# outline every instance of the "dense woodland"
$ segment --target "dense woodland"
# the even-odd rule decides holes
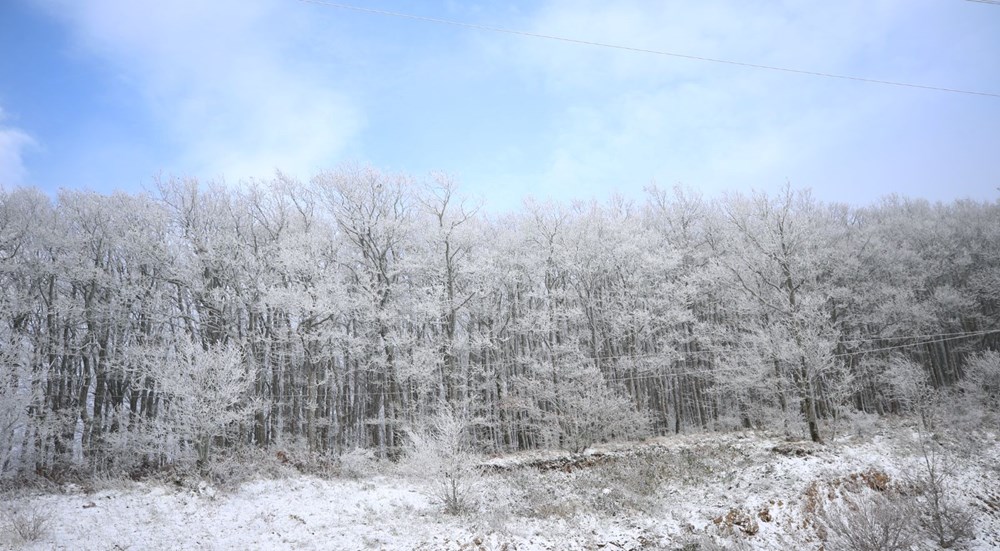
[[[527,201],[519,211],[498,216],[478,210],[445,175],[416,179],[363,166],[346,166],[301,183],[285,177],[233,187],[176,179],[159,182],[154,193],[104,195],[67,189],[54,198],[34,189],[0,190],[0,475],[8,477],[73,468],[91,472],[125,472],[142,466],[207,461],[221,453],[255,446],[336,454],[362,446],[390,458],[399,452],[409,430],[444,410],[461,417],[484,452],[549,447],[580,449],[595,441],[683,431],[764,428],[822,441],[837,420],[858,413],[910,413],[932,394],[952,396],[951,403],[995,407],[1000,396],[1000,203],[961,201],[942,205],[891,196],[867,208],[817,202],[805,191],[703,198],[690,191],[649,189],[645,201],[559,204]]]

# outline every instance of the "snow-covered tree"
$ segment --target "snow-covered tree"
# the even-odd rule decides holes
[[[620,198],[571,204],[531,201],[511,213],[485,213],[463,203],[454,180],[434,174],[423,187],[409,176],[347,165],[303,183],[280,174],[235,188],[188,179],[162,180],[155,195],[64,191],[54,199],[32,189],[0,190],[0,429],[3,472],[56,474],[74,466],[93,470],[142,464],[124,460],[130,450],[159,464],[181,450],[209,459],[212,445],[298,446],[315,453],[364,447],[389,457],[400,451],[405,427],[419,425],[446,405],[467,419],[470,443],[496,451],[544,446],[578,448],[603,439],[636,437],[647,423],[654,433],[723,427],[803,427],[812,438],[822,437],[822,422],[849,408],[875,413],[922,411],[920,392],[973,399],[939,401],[940,407],[992,408],[997,401],[993,352],[999,348],[997,274],[1000,270],[998,204],[969,201],[942,204],[892,197],[863,208],[821,203],[797,191],[706,200],[691,192],[651,189],[642,204]],[[197,425],[196,411],[216,411],[217,426]],[[228,386],[192,385],[200,376],[229,381]]]
[[[205,347],[187,338],[177,343],[176,350],[167,350],[151,367],[153,376],[157,378],[165,403],[161,417],[166,433],[178,439],[182,451],[187,447],[193,448],[199,465],[205,465],[211,460],[211,451],[215,441],[232,435],[232,431],[249,422],[257,406],[250,393],[255,379],[243,359],[241,351],[234,344],[222,344]]]
[[[732,196],[722,204],[725,225],[717,260],[727,273],[734,288],[756,307],[755,319],[764,320],[762,326],[774,335],[772,348],[769,352],[777,370],[787,379],[798,400],[812,440],[821,441],[819,424],[820,392],[825,380],[838,378],[840,365],[833,356],[837,335],[829,310],[829,284],[827,278],[836,259],[830,254],[841,234],[836,224],[809,195],[786,189],[775,199],[759,193],[750,197]]]

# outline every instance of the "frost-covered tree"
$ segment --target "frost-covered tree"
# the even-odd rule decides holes
[[[473,443],[471,425],[468,419],[457,414],[445,403],[441,403],[433,416],[425,419],[421,425],[409,428],[406,432],[407,436],[403,459],[403,471],[424,481],[428,497],[444,507],[445,511],[451,514],[459,514],[470,508],[481,490],[483,475],[479,468],[479,455]]]
[[[31,429],[29,414],[31,405],[37,398],[33,393],[31,377],[22,358],[17,357],[17,346],[8,341],[4,343],[5,349],[0,354],[0,360],[5,369],[0,375],[0,479],[16,475],[22,466],[22,457],[28,452],[22,447]]]
[[[391,456],[401,449],[405,427],[419,425],[447,406],[468,419],[467,437],[477,446],[496,451],[551,446],[577,449],[599,439],[635,437],[646,420],[654,433],[714,428],[770,427],[822,436],[822,423],[849,407],[870,413],[922,412],[915,381],[932,395],[964,398],[938,401],[936,408],[984,411],[996,403],[993,353],[999,349],[997,275],[1000,271],[1000,205],[970,201],[942,204],[892,197],[863,208],[823,204],[798,191],[707,200],[687,191],[650,189],[644,203],[621,199],[571,204],[532,201],[509,213],[487,213],[465,206],[453,180],[432,174],[422,186],[412,177],[347,165],[302,183],[281,174],[235,188],[188,179],[162,180],[155,195],[66,191],[53,198],[31,189],[0,190],[0,357],[4,358],[0,410],[4,473],[36,472],[55,477],[71,468],[97,470],[163,462],[182,450],[210,454],[210,446],[277,446],[318,453],[363,447]],[[190,397],[172,376],[186,371],[188,380],[232,369],[238,387],[201,400],[242,416],[245,403],[260,403],[249,420],[228,422],[216,430],[194,430]]]
[[[178,343],[175,350],[167,350],[165,354],[152,358],[152,375],[157,378],[165,403],[160,419],[166,433],[176,439],[182,452],[188,448],[195,450],[198,464],[204,466],[210,461],[214,441],[232,436],[232,431],[249,422],[257,406],[250,393],[254,380],[253,374],[249,371],[240,351],[234,344],[204,346],[186,338]]]
[[[977,354],[971,357],[966,367],[966,378],[961,387],[972,399],[977,401],[984,409],[993,413],[1000,413],[1000,352],[993,350],[989,350]]]
[[[432,302],[433,320],[429,329],[431,339],[436,342],[440,361],[439,374],[442,398],[452,404],[466,399],[469,389],[465,388],[468,376],[467,362],[463,362],[460,319],[468,304],[476,295],[469,287],[470,255],[473,247],[471,231],[477,207],[469,206],[458,194],[455,180],[444,174],[436,174],[417,197],[420,207],[418,217],[427,224],[424,239],[419,241],[416,257],[410,264],[411,269],[417,276],[424,275],[422,281],[428,295],[426,299]]]
[[[404,175],[385,174],[370,166],[345,166],[335,171],[323,173],[312,180],[317,193],[336,222],[338,232],[346,245],[339,266],[348,273],[351,284],[353,329],[356,334],[354,360],[366,373],[368,384],[366,390],[373,398],[368,415],[375,442],[382,457],[398,447],[401,431],[397,395],[401,392],[397,378],[398,302],[401,298],[400,283],[404,275],[400,265],[408,250],[414,210],[411,178]]]
[[[754,319],[764,321],[759,326],[771,332],[773,345],[768,352],[780,377],[788,381],[806,422],[810,438],[815,441],[821,441],[819,421],[821,403],[820,388],[839,377],[840,364],[833,355],[837,334],[829,312],[830,282],[826,279],[836,261],[831,254],[841,236],[840,228],[809,195],[786,189],[775,199],[759,193],[750,197],[732,196],[721,205],[724,219],[717,260],[738,293],[755,306]]]

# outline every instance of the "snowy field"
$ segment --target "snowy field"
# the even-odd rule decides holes
[[[913,426],[878,427],[859,434],[844,434],[825,445],[789,442],[778,436],[751,432],[663,437],[630,445],[608,445],[574,456],[543,452],[493,458],[482,464],[483,477],[466,481],[474,490],[469,512],[447,515],[428,490],[428,481],[388,464],[352,468],[353,476],[322,478],[303,475],[256,480],[226,490],[190,479],[140,482],[105,482],[99,487],[66,486],[61,493],[33,494],[22,492],[4,496],[0,548],[42,550],[249,549],[423,549],[427,550],[640,549],[811,549],[836,549],[837,536],[818,528],[821,511],[891,493],[905,494],[916,509],[927,503],[928,495],[913,490],[931,449],[945,474],[949,500],[971,514],[973,538],[963,544],[966,549],[1000,549],[1000,443],[995,433],[927,439],[922,452]],[[45,521],[35,542],[19,537],[14,523],[28,524],[33,518]],[[911,523],[914,550],[936,548],[928,533]]]

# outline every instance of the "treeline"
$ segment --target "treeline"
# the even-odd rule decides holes
[[[646,201],[560,204],[526,202],[522,210],[497,217],[479,212],[444,175],[421,180],[350,165],[303,183],[283,177],[233,188],[180,179],[160,182],[152,195],[63,190],[55,200],[32,188],[0,191],[0,475],[9,476],[76,466],[97,471],[210,459],[213,450],[268,445],[335,453],[361,446],[390,457],[399,450],[408,429],[446,409],[466,419],[480,447],[494,451],[542,447],[581,448],[597,440],[690,430],[765,427],[822,439],[830,421],[854,411],[881,413],[911,410],[927,389],[961,389],[990,394],[1000,340],[1000,204],[968,201],[939,204],[893,197],[864,209],[818,202],[800,190],[705,200],[689,192],[649,189]]]

